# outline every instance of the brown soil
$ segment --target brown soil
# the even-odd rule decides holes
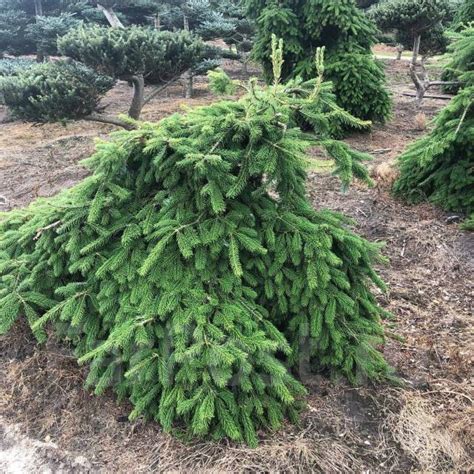
[[[78,367],[67,346],[51,339],[45,347],[37,347],[24,323],[17,324],[10,334],[0,340],[0,429],[0,470],[7,472],[14,468],[4,458],[31,455],[22,472],[35,472],[49,469],[70,472],[98,471],[107,472],[227,471],[332,472],[403,472],[412,471],[472,470],[473,422],[472,368],[474,359],[472,324],[473,304],[474,236],[458,230],[457,219],[427,204],[411,206],[393,199],[387,190],[394,177],[393,160],[411,142],[423,134],[412,99],[399,94],[409,88],[406,63],[386,62],[395,104],[393,118],[387,125],[376,125],[370,133],[353,135],[347,139],[355,148],[373,153],[372,173],[378,185],[370,189],[356,184],[344,195],[338,181],[328,174],[310,172],[307,190],[315,206],[341,211],[357,220],[356,230],[370,240],[386,242],[384,252],[391,263],[378,269],[390,288],[388,293],[379,295],[380,303],[394,315],[387,323],[388,329],[404,340],[389,339],[384,349],[385,355],[405,384],[401,387],[384,385],[353,388],[342,382],[317,376],[307,382],[310,390],[309,407],[298,426],[288,426],[275,434],[262,433],[260,446],[255,451],[229,443],[197,442],[187,444],[163,433],[156,423],[128,422],[129,404],[116,404],[112,395],[95,397],[81,387],[88,370]],[[65,127],[50,124],[39,127],[16,122],[1,125],[0,148],[0,205],[7,209],[26,204],[37,196],[50,196],[84,178],[86,171],[77,163],[93,151],[93,137],[105,137],[114,127],[79,121]],[[155,120],[180,109],[181,105],[199,105],[217,100],[207,91],[205,80],[197,84],[196,98],[184,100],[178,85],[148,105],[144,111],[144,120]],[[112,114],[125,110],[130,92],[126,84],[119,84],[104,100]],[[429,119],[447,102],[425,99],[422,110]]]

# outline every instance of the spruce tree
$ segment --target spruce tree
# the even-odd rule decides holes
[[[247,94],[239,100],[227,100],[171,116],[156,124],[143,124],[138,130],[116,133],[113,139],[99,144],[96,153],[84,163],[94,172],[81,183],[55,197],[34,202],[27,208],[4,213],[0,223],[0,331],[5,334],[20,315],[25,315],[39,341],[47,339],[46,324],[52,325],[57,335],[70,341],[80,362],[91,364],[87,382],[100,395],[110,386],[121,399],[129,398],[134,407],[131,418],[143,416],[157,420],[167,432],[175,429],[193,437],[229,438],[256,446],[259,428],[278,429],[286,417],[295,420],[304,400],[305,390],[292,369],[311,369],[347,376],[350,380],[386,378],[388,367],[377,347],[383,341],[382,312],[371,291],[372,283],[384,287],[372,266],[380,258],[379,247],[352,233],[346,218],[332,211],[313,209],[305,192],[305,152],[309,146],[320,146],[332,160],[345,187],[354,178],[369,180],[362,162],[367,156],[328,136],[335,118],[351,123],[358,121],[335,105],[330,84],[322,81],[323,66],[320,51],[317,60],[318,78],[305,82],[298,78],[281,85],[282,50],[273,41],[275,84],[261,88],[255,79],[246,86]],[[312,123],[313,133],[301,132],[298,123]],[[228,89],[231,80],[221,75],[219,89]]]
[[[472,222],[474,210],[474,26],[471,26],[455,35],[455,41],[451,47],[452,57],[449,67],[461,81],[461,89],[453,100],[439,114],[435,120],[435,127],[427,136],[414,143],[399,159],[400,176],[394,186],[394,193],[412,202],[428,200],[447,210],[463,212],[472,218],[470,226],[474,229]]]
[[[327,79],[332,81],[339,105],[352,114],[364,120],[383,121],[388,118],[391,108],[391,101],[385,86],[385,77],[382,65],[372,56],[371,47],[375,41],[376,28],[361,10],[356,5],[354,0],[287,0],[276,2],[272,0],[246,0],[248,14],[256,18],[257,30],[254,48],[254,58],[263,65],[267,78],[271,79],[271,33],[284,39],[286,46],[283,80],[300,75],[304,78],[312,77],[314,73],[313,57],[317,47],[325,47],[327,56],[326,75]]]

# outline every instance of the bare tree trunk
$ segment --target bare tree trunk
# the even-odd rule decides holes
[[[141,74],[139,75],[134,75],[130,79],[133,85],[133,91],[134,93],[131,105],[129,109],[128,115],[135,120],[139,119],[144,102],[144,78]]]
[[[97,4],[97,8],[101,11],[102,11],[110,25],[115,28],[124,28],[124,26],[112,8],[107,8],[101,5],[102,4]]]
[[[161,30],[161,19],[159,14],[158,13],[155,17],[154,21],[154,25],[157,30]]]
[[[242,62],[242,71],[247,77],[249,74],[248,61],[246,56],[244,56],[244,58]]]
[[[36,21],[38,21],[38,17],[43,16],[43,9],[42,0],[34,0],[35,12]],[[38,44],[37,46],[36,61],[39,63],[43,62],[45,59],[43,52],[38,48]]]
[[[433,86],[440,85],[450,85],[454,83],[447,81],[430,81],[425,65],[426,65],[427,56],[423,54],[420,65],[420,71],[418,71],[418,59],[421,41],[421,34],[414,37],[414,43],[412,60],[410,66],[410,75],[416,89],[416,104],[418,109],[428,89]]]
[[[35,16],[43,16],[43,11],[42,0],[34,0],[35,12]]]
[[[185,98],[189,99],[192,98],[193,94],[193,78],[192,74],[190,70],[189,70],[184,73],[185,87]],[[187,15],[183,15],[183,26],[185,31],[189,31],[189,21]]]
[[[419,53],[421,41],[421,35],[417,34],[414,39],[413,53],[412,60],[410,66],[410,75],[414,84],[416,89],[417,107],[419,107],[428,87],[429,82],[423,62],[421,66],[422,70],[422,77],[419,76],[417,70],[417,64]]]
[[[412,62],[413,65],[416,65],[418,58],[420,48],[421,40],[421,34],[420,36],[419,34],[415,36],[414,41],[413,51]]]
[[[405,48],[401,45],[398,45],[397,48],[397,58],[395,58],[399,61],[401,60],[404,49]]]
[[[189,71],[185,73],[185,98],[190,99],[188,98],[192,98],[193,94],[193,77],[192,75]]]

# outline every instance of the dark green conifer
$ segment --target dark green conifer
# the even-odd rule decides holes
[[[448,67],[460,80],[461,88],[455,98],[436,116],[434,129],[427,135],[413,144],[399,159],[400,176],[394,186],[394,193],[413,202],[428,200],[447,210],[463,212],[471,216],[474,212],[474,25],[455,35],[456,40],[452,46],[452,60]]]
[[[267,78],[271,79],[271,37],[272,33],[284,39],[286,47],[282,76],[284,80],[300,75],[306,79],[314,76],[314,65],[313,58],[317,47],[325,47],[327,59],[326,70],[326,78],[332,81],[339,105],[353,115],[365,120],[384,121],[388,118],[391,108],[391,102],[385,86],[385,77],[382,65],[372,56],[371,47],[375,42],[376,28],[362,10],[358,8],[354,0],[286,0],[277,2],[273,0],[246,0],[248,14],[256,18],[257,32],[253,52],[255,59],[263,65]]]
[[[309,368],[346,376],[353,382],[366,377],[378,379],[387,376],[387,365],[376,346],[383,341],[381,311],[371,291],[372,283],[384,287],[372,266],[380,258],[378,247],[351,232],[348,219],[334,212],[313,209],[305,193],[305,152],[309,146],[319,146],[335,164],[336,172],[346,187],[353,178],[369,179],[361,161],[368,157],[329,137],[333,121],[358,122],[335,104],[330,85],[322,81],[323,66],[320,50],[317,59],[318,78],[305,82],[298,78],[281,85],[282,50],[273,41],[275,84],[263,89],[252,79],[242,100],[223,101],[166,118],[157,124],[144,124],[138,130],[117,133],[112,140],[99,144],[96,154],[85,162],[94,173],[81,183],[55,197],[34,202],[29,207],[4,214],[0,223],[0,330],[4,334],[21,314],[27,317],[39,342],[46,340],[45,326],[50,323],[60,336],[72,342],[80,362],[91,364],[87,383],[98,395],[111,386],[120,398],[129,398],[134,406],[131,417],[155,418],[167,432],[175,427],[190,436],[226,437],[256,446],[258,428],[278,429],[286,417],[295,421],[306,391],[293,373]],[[302,122],[313,124],[313,133],[303,133],[297,126]],[[218,89],[226,90],[229,79],[222,77]]]

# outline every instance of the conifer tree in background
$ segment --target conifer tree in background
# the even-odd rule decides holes
[[[414,143],[399,159],[400,176],[394,186],[394,193],[412,202],[428,200],[447,210],[462,212],[471,216],[466,225],[474,230],[474,24],[455,35],[455,41],[451,47],[452,59],[449,68],[455,72],[461,82],[461,90],[446,108],[441,111],[435,120],[435,127],[431,133]]]
[[[72,14],[65,11],[66,4],[60,0],[52,0],[45,2],[38,0],[0,0],[0,53],[4,52],[15,55],[36,53],[38,62],[42,62],[46,56],[57,54],[56,43],[57,39],[79,23],[79,18]]]
[[[186,32],[170,32],[142,27],[112,28],[95,26],[75,29],[60,39],[58,43],[61,53],[85,64],[100,73],[131,82],[134,88],[134,93],[128,114],[135,119],[139,118],[143,106],[153,96],[145,97],[144,92],[145,82],[148,76],[154,77],[154,84],[163,84],[178,77],[195,64],[201,56],[203,47],[202,41]]]
[[[410,67],[410,75],[416,88],[418,106],[420,104],[427,90],[434,85],[442,85],[437,81],[431,81],[425,66],[425,61],[428,56],[444,52],[447,45],[447,40],[444,33],[450,20],[452,20],[452,12],[450,0],[385,0],[370,9],[369,15],[382,30],[395,29],[397,41],[405,47],[413,51]],[[422,54],[421,62],[417,61]]]
[[[61,14],[57,16],[44,16],[38,17],[34,23],[30,23],[26,29],[26,37],[32,41],[36,46],[37,54],[42,58],[52,55],[59,55],[57,44],[58,39],[66,34],[72,29],[80,25],[80,21],[70,14]]]
[[[211,1],[210,3],[211,7],[216,7],[214,14],[203,20],[199,26],[197,32],[204,39],[222,39],[229,47],[231,51],[235,48],[237,54],[236,59],[240,60],[243,65],[244,73],[248,74],[248,64],[250,57],[250,53],[252,49],[255,32],[254,22],[248,18],[245,11],[244,0],[227,0],[218,2],[215,6]]]
[[[254,58],[263,65],[267,78],[271,78],[271,33],[284,39],[286,46],[283,80],[300,75],[307,79],[314,74],[313,56],[317,47],[326,46],[327,58],[326,78],[332,81],[339,105],[354,115],[364,120],[383,121],[388,118],[391,108],[391,101],[385,86],[385,77],[382,66],[373,56],[371,49],[375,39],[376,28],[352,0],[287,0],[276,2],[272,0],[246,0],[248,14],[257,20],[257,32],[254,49]]]
[[[83,26],[72,30],[58,41],[58,47],[61,53],[78,62],[90,67],[93,71],[77,64],[69,67],[63,62],[49,64],[43,68],[19,71],[14,78],[0,80],[0,92],[4,95],[6,104],[16,116],[36,122],[59,121],[70,119],[87,118],[130,128],[132,124],[112,117],[96,114],[89,116],[98,104],[98,100],[109,88],[95,87],[98,83],[103,84],[102,76],[109,76],[106,83],[112,85],[116,79],[128,80],[133,84],[134,92],[128,114],[132,119],[138,119],[143,106],[160,92],[162,88],[155,88],[146,98],[144,93],[147,77],[152,76],[155,84],[163,84],[170,80],[179,76],[198,62],[203,48],[203,42],[186,32],[170,32],[141,27],[116,28],[93,26]],[[54,109],[52,114],[48,109],[49,105]],[[89,90],[92,96],[87,96]]]
[[[99,395],[111,386],[120,398],[129,398],[134,406],[131,417],[143,416],[157,420],[167,432],[175,427],[190,436],[226,437],[256,446],[258,428],[279,428],[285,417],[296,418],[305,390],[291,373],[289,367],[306,368],[343,375],[354,381],[366,377],[377,379],[387,377],[387,365],[376,346],[383,340],[380,309],[370,289],[372,283],[384,287],[371,265],[380,258],[378,248],[350,231],[347,219],[335,212],[314,210],[305,193],[305,150],[313,144],[322,148],[335,163],[335,170],[346,187],[354,177],[367,181],[367,171],[360,161],[368,157],[329,137],[334,118],[351,123],[358,121],[336,106],[328,83],[322,82],[323,64],[320,50],[317,59],[318,78],[305,82],[298,78],[281,85],[282,50],[273,41],[275,81],[271,87],[261,88],[254,79],[247,85],[247,95],[238,101],[226,100],[126,132],[116,133],[113,139],[100,144],[96,153],[86,163],[94,173],[81,183],[55,197],[34,202],[27,208],[4,213],[0,223],[0,332],[7,332],[19,315],[25,315],[39,341],[46,340],[45,326],[50,323],[58,335],[72,342],[78,360],[91,364],[87,382]],[[313,124],[313,134],[303,133],[297,125],[302,122]],[[221,73],[218,87],[226,90],[232,83]]]
[[[15,118],[39,123],[44,122],[64,122],[68,120],[89,117],[96,111],[100,100],[113,86],[115,82],[111,77],[98,74],[80,63],[74,62],[59,61],[43,63],[32,65],[28,62],[18,60],[6,70],[5,77],[0,77],[0,93],[4,103],[10,110]],[[110,122],[122,126],[127,126],[126,122],[115,121],[111,117]]]
[[[29,24],[33,21],[33,17],[29,16],[25,11],[21,9],[19,3],[8,0],[0,0],[0,58],[6,53],[14,55],[30,54],[35,52],[35,43],[24,34]]]

